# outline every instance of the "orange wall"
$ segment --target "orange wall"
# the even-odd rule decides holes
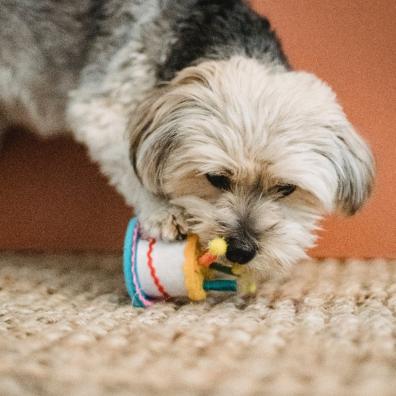
[[[395,169],[396,149],[396,108],[396,50],[396,8],[393,0],[334,0],[330,1],[312,0],[273,0],[269,1],[253,1],[255,7],[269,16],[280,36],[292,64],[297,68],[314,72],[333,86],[352,122],[369,141],[377,158],[378,175],[375,193],[371,201],[361,213],[350,219],[333,218],[325,222],[319,246],[312,253],[318,256],[389,256],[396,257],[396,173]],[[109,187],[94,165],[90,164],[82,148],[67,138],[49,142],[40,142],[30,135],[19,132],[7,137],[0,155],[0,249],[71,250],[91,249],[105,251],[121,249],[125,226],[132,211],[124,206],[120,197]]]
[[[16,131],[6,137],[0,156],[0,249],[58,250],[114,250],[121,249],[124,230],[133,210],[124,206],[121,197],[110,188],[95,166],[88,159],[83,148],[69,139],[60,139],[40,142],[32,135]]]

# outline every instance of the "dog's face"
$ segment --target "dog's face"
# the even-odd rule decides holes
[[[146,188],[185,208],[191,232],[198,234],[203,244],[217,236],[222,236],[230,242],[227,257],[232,262],[249,263],[250,267],[266,272],[282,269],[305,256],[304,250],[314,245],[314,232],[319,217],[338,208],[348,214],[354,213],[368,197],[373,179],[373,162],[369,149],[352,128],[329,87],[312,75],[306,73],[269,70],[254,60],[236,57],[230,60],[207,62],[185,69],[170,83],[152,94],[137,111],[137,115],[131,124],[131,155],[137,173]]]

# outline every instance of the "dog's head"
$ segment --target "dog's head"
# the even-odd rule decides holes
[[[261,271],[280,269],[305,256],[304,251],[314,244],[315,237],[313,233],[319,218],[324,214],[338,209],[347,214],[355,213],[368,197],[372,186],[374,170],[372,156],[367,146],[354,131],[337,102],[334,93],[327,85],[311,74],[268,69],[254,60],[236,57],[226,61],[208,61],[181,71],[173,81],[155,91],[138,109],[131,125],[131,156],[136,172],[147,189],[184,207],[189,217],[190,231],[198,234],[204,243],[215,236],[224,236],[229,242],[227,257],[230,261],[245,263]]]

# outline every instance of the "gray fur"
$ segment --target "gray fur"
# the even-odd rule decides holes
[[[183,27],[192,18],[205,18],[204,14],[218,10],[224,1],[209,2],[211,9],[201,0],[73,0],[66,2],[51,0],[0,0],[0,96],[0,102],[8,116],[9,123],[23,122],[45,134],[71,127],[65,116],[69,93],[78,87],[97,95],[107,89],[102,85],[109,72],[110,63],[131,44],[136,52],[123,60],[130,63],[135,62],[143,54],[151,68],[152,76],[151,88],[178,71],[176,59],[183,57],[175,52],[181,45]],[[188,56],[192,64],[198,59],[225,58],[248,50],[243,45],[248,41],[235,33],[235,25],[228,26],[225,17],[221,15],[214,22],[223,22],[223,28],[231,32],[201,32],[215,38],[213,43]],[[269,57],[280,64],[286,62],[274,35],[262,41],[250,34],[253,39],[249,47],[254,56],[263,57],[267,51],[273,54]],[[257,23],[261,20],[238,1],[231,0],[226,9],[233,5],[244,12]],[[238,19],[238,14],[229,12],[235,18],[231,23]],[[187,46],[179,50],[185,55]],[[272,34],[263,29],[262,34]],[[224,37],[232,37],[225,42]]]
[[[76,0],[66,2],[46,1],[18,1],[0,0],[0,98],[1,106],[7,114],[7,123],[23,123],[35,128],[44,134],[50,134],[66,127],[65,110],[67,103],[67,93],[78,85],[80,73],[85,63],[85,58],[89,28],[83,19],[89,14],[89,2]]]

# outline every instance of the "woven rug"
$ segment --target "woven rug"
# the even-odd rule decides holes
[[[0,395],[85,395],[232,395],[396,395],[396,262],[378,260],[363,262],[353,260],[342,263],[333,260],[305,262],[297,265],[287,279],[270,281],[260,286],[258,296],[247,301],[237,297],[211,299],[204,303],[181,305],[173,303],[160,303],[146,310],[132,308],[125,292],[121,270],[121,258],[116,256],[66,256],[1,254],[0,259]]]

